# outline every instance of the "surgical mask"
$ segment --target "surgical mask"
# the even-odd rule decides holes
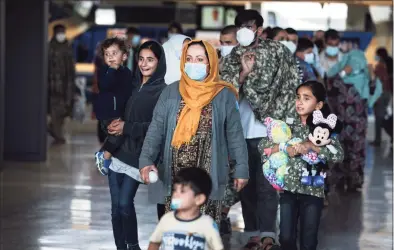
[[[375,61],[379,62],[380,61],[380,57],[376,55],[375,54],[375,58],[374,56]]]
[[[137,46],[139,45],[141,40],[141,36],[139,35],[134,35],[131,42],[132,46]]]
[[[237,40],[240,44],[240,45],[245,47],[248,46],[254,41],[255,37],[255,32],[247,28],[241,28],[241,29],[237,31]]]
[[[309,54],[304,54],[304,61],[309,64],[313,64],[314,62],[314,54],[312,53],[307,53]]]
[[[189,78],[196,81],[201,81],[205,79],[207,75],[207,68],[206,64],[196,63],[186,63],[185,65],[185,69],[184,69]]]
[[[281,43],[287,47],[293,55],[295,52],[297,47],[296,44],[290,41],[280,41],[280,43]]]
[[[334,56],[338,55],[339,51],[339,48],[335,46],[327,46],[325,50],[325,53],[329,56]]]
[[[173,198],[172,200],[171,198],[171,202],[170,206],[171,210],[176,210],[181,208],[182,204],[182,200],[180,199]]]
[[[221,52],[221,56],[225,57],[226,56],[230,54],[232,50],[235,46],[229,45],[227,46],[221,46],[220,50]]]
[[[65,33],[57,33],[55,36],[56,40],[60,43],[62,43],[66,40],[66,36]]]

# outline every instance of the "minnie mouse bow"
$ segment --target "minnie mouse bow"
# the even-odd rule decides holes
[[[319,110],[317,110],[313,112],[313,124],[316,124],[314,125],[321,123],[327,124],[331,129],[334,129],[336,125],[337,117],[335,114],[331,114],[326,118],[324,118],[322,112]]]

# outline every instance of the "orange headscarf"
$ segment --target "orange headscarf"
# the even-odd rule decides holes
[[[181,77],[179,87],[180,94],[185,103],[185,106],[181,112],[172,140],[172,146],[179,148],[182,144],[189,143],[192,138],[196,133],[198,128],[201,112],[204,107],[209,104],[222,89],[226,87],[230,89],[236,96],[238,99],[238,92],[233,85],[220,80],[219,73],[219,60],[215,49],[208,42],[200,40],[193,40],[184,46],[181,58]],[[188,48],[192,42],[202,42],[204,45],[208,55],[210,70],[205,80],[201,82],[190,79],[185,72],[184,69],[186,61],[186,57]]]

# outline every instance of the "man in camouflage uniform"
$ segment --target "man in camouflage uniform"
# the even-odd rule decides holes
[[[265,178],[262,171],[261,157],[257,147],[262,137],[266,137],[266,129],[263,123],[265,117],[270,117],[291,123],[295,122],[296,113],[295,108],[295,91],[299,83],[299,75],[294,56],[285,46],[278,42],[270,40],[261,40],[263,21],[262,16],[256,10],[245,10],[238,14],[235,20],[235,24],[238,28],[237,39],[240,45],[234,48],[229,56],[225,57],[221,74],[223,80],[233,84],[240,91],[240,110],[244,133],[247,142],[249,158],[250,179],[248,184],[240,193],[241,202],[245,224],[245,234],[251,238],[244,249],[253,249],[259,246],[263,249],[267,246],[272,245],[276,238],[276,219],[278,203],[277,193]]]
[[[63,25],[56,25],[54,28],[54,35],[49,44],[48,77],[48,109],[50,117],[50,122],[48,126],[48,130],[50,134],[54,139],[54,144],[65,144],[64,131],[63,133],[64,120],[66,117],[71,115],[75,85],[75,66],[72,49],[67,40],[65,34],[66,30]]]

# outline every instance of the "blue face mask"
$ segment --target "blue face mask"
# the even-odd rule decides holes
[[[206,78],[207,74],[207,68],[206,64],[196,63],[186,63],[185,65],[185,69],[184,69],[189,78],[196,81],[202,81]]]
[[[131,45],[135,47],[138,46],[140,44],[141,38],[139,35],[134,35],[131,42],[133,44]]]
[[[181,208],[182,203],[181,199],[179,199],[173,198],[171,201],[171,202],[170,206],[171,210],[176,210],[180,208]]]
[[[375,54],[375,58],[374,56],[375,61],[379,62],[380,61],[380,57],[376,55]]]
[[[334,56],[338,55],[339,51],[339,47],[333,46],[327,46],[325,51],[328,56]]]

